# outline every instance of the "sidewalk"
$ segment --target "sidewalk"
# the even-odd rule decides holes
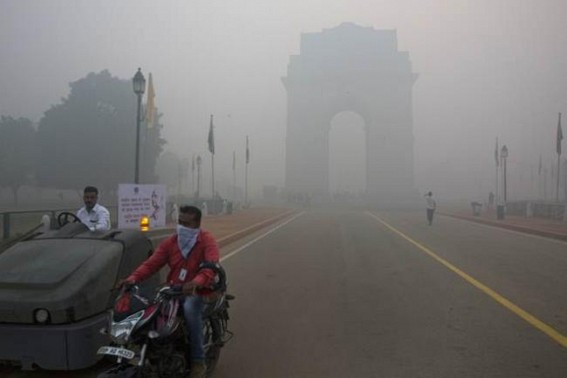
[[[567,241],[567,222],[558,221],[549,219],[530,217],[532,218],[510,215],[506,215],[504,220],[496,220],[496,211],[482,211],[479,216],[473,216],[471,209],[457,209],[450,211],[440,211],[439,214],[475,222],[503,228],[535,235]]]

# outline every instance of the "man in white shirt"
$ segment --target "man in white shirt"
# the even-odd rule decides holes
[[[111,228],[109,211],[104,207],[98,204],[98,188],[91,186],[87,186],[84,190],[83,198],[85,206],[78,210],[76,214],[83,224],[84,224],[92,231],[105,231]]]
[[[436,207],[436,202],[432,197],[432,193],[431,191],[426,194],[427,208],[427,219],[430,226],[432,225],[433,217]]]

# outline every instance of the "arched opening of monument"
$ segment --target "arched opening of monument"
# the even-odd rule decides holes
[[[363,197],[366,191],[366,127],[364,119],[358,114],[351,111],[344,111],[335,115],[330,122],[329,141],[329,193],[336,199],[346,199],[359,198]]]
[[[412,70],[408,52],[398,50],[396,30],[378,30],[349,23],[345,23],[331,29],[325,29],[319,33],[304,33],[301,37],[300,53],[290,57],[286,76],[281,78],[287,93],[286,161],[285,188],[290,195],[306,196],[316,202],[327,198],[334,193],[364,194],[363,203],[387,207],[397,204],[407,206],[408,202],[419,200],[413,181],[413,144],[412,89],[417,76]],[[335,114],[343,110],[359,113],[346,112]]]

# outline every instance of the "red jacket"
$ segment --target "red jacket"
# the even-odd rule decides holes
[[[128,278],[129,281],[140,282],[146,279],[158,271],[167,264],[170,269],[167,279],[168,284],[181,284],[185,282],[193,281],[199,285],[206,287],[211,285],[214,281],[215,273],[209,269],[203,269],[197,274],[199,264],[205,261],[215,263],[219,262],[219,250],[216,242],[212,234],[202,229],[197,237],[197,241],[186,260],[183,256],[177,244],[177,233],[162,241],[152,255],[135,270]],[[184,280],[180,276],[183,268],[187,271]]]

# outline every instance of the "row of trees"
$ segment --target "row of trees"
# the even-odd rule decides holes
[[[133,182],[134,178],[136,118],[136,96],[133,92],[131,82],[114,77],[106,70],[99,73],[90,73],[85,77],[70,84],[70,92],[68,96],[45,112],[36,129],[31,121],[25,118],[17,119],[3,115],[0,120],[0,186],[12,188],[16,204],[18,188],[26,184],[59,189],[79,189],[89,184],[96,185],[108,193],[113,192],[119,183]],[[156,162],[166,142],[160,136],[161,127],[159,113],[151,127],[143,127],[141,142],[140,174],[141,182],[156,182],[155,171]]]

